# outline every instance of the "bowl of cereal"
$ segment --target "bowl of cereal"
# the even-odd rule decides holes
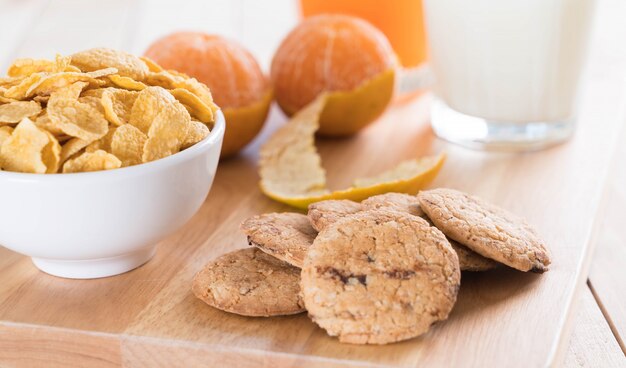
[[[205,200],[214,179],[225,128],[224,116],[213,103],[208,88],[193,79],[176,72],[162,70],[155,64],[121,52],[105,49],[93,49],[54,61],[18,59],[10,68],[8,77],[0,79],[0,242],[1,246],[31,257],[37,268],[52,275],[70,278],[99,278],[126,272],[147,262],[155,253],[158,242],[182,227],[198,210]]]

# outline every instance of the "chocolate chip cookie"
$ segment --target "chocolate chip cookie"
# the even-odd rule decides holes
[[[260,316],[264,317],[295,314],[304,311],[303,302],[300,296],[300,270],[255,248],[248,248],[231,252],[223,255],[208,264],[195,276],[192,287],[194,295],[209,305],[224,311],[245,316]]]
[[[460,273],[457,256],[442,233],[419,217],[396,211],[362,211],[345,217],[320,232],[306,256],[302,272],[301,287],[305,305],[310,317],[332,336],[338,336],[341,342],[360,344],[383,344],[408,339],[425,333],[434,322],[446,319],[455,303],[460,283]]]
[[[522,271],[531,271],[541,273],[547,271],[551,261],[548,251],[534,229],[521,218],[507,211],[468,194],[452,189],[442,188],[419,192],[418,197],[421,207],[436,226],[448,236],[478,253],[486,257]]]
[[[296,267],[301,267],[303,262],[304,257],[318,232],[311,225],[307,216],[297,213],[287,213],[271,213],[255,216],[248,219],[243,222],[240,227],[243,232],[247,235],[249,244],[257,247],[263,251]]]

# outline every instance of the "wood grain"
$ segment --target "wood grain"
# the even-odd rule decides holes
[[[263,140],[286,119],[275,107],[262,134],[240,157],[221,163],[211,193],[197,215],[177,233],[161,242],[155,259],[138,269],[116,277],[86,281],[66,280],[39,273],[27,259],[0,247],[0,365],[37,366],[45,359],[77,365],[148,366],[199,366],[217,363],[247,366],[361,366],[365,365],[438,366],[543,366],[560,364],[557,350],[567,342],[567,325],[573,315],[571,306],[584,286],[591,237],[620,127],[624,124],[624,84],[612,72],[626,65],[610,55],[616,41],[607,35],[626,28],[618,12],[610,13],[619,0],[603,0],[600,11],[609,14],[598,25],[590,68],[591,78],[583,94],[577,135],[568,143],[545,151],[522,154],[477,152],[449,145],[435,138],[428,126],[430,95],[392,107],[378,122],[353,139],[320,141],[319,146],[333,186],[343,186],[355,177],[375,173],[403,159],[447,150],[449,159],[434,186],[449,186],[472,192],[526,217],[540,232],[553,252],[552,270],[543,275],[525,274],[505,269],[482,274],[464,275],[458,302],[449,320],[434,327],[428,334],[413,340],[386,346],[346,346],[327,336],[304,315],[267,319],[244,318],[217,311],[194,299],[189,290],[192,277],[206,262],[228,250],[246,246],[245,238],[238,230],[238,223],[248,216],[269,211],[283,211],[288,209],[264,197],[257,188],[256,153]],[[15,55],[49,56],[56,51],[66,52],[96,45],[129,48],[141,52],[153,37],[166,29],[157,20],[168,15],[148,8],[152,2],[114,2],[93,13],[81,1],[61,0],[45,10],[25,42],[10,52]],[[269,30],[267,36],[249,37],[267,44],[253,46],[267,51],[280,40]],[[68,21],[67,28],[55,26],[70,13],[84,18]],[[272,12],[267,11],[257,28],[273,23]],[[195,19],[200,26],[202,15],[175,12]],[[241,30],[235,24],[226,30],[234,37]],[[287,25],[281,14],[277,13],[277,24]],[[103,24],[113,31],[101,32]],[[249,13],[246,25],[255,20]],[[178,26],[172,19],[167,27]]]
[[[570,340],[567,355],[563,365],[568,368],[588,368],[595,367],[612,368],[623,367],[626,359],[617,342],[594,297],[589,288],[584,288],[580,296],[580,304],[577,311],[574,327]]]
[[[27,367],[98,367],[118,367],[122,365],[120,343],[117,337],[105,334],[70,330],[45,326],[40,326],[0,322],[0,362],[2,366]]]
[[[613,166],[612,175],[607,190],[607,205],[598,225],[600,229],[595,253],[593,258],[589,276],[590,285],[622,349],[626,355],[626,287],[623,282],[626,278],[626,228],[624,224],[626,201],[626,167],[624,159],[626,158],[626,146],[620,145],[618,149],[618,154]],[[624,129],[621,141],[626,140],[626,129]]]

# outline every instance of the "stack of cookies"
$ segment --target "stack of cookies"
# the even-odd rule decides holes
[[[545,272],[550,264],[549,253],[536,233],[523,219],[473,196],[455,190],[442,188],[421,192],[416,196],[397,193],[389,193],[371,197],[361,203],[344,200],[331,200],[311,204],[307,216],[297,213],[272,213],[255,216],[244,221],[241,226],[252,248],[242,249],[223,255],[210,263],[196,275],[192,289],[196,296],[211,306],[229,312],[247,316],[273,316],[293,314],[307,311],[312,320],[342,342],[361,344],[384,344],[416,337],[426,332],[433,323],[446,319],[455,304],[460,284],[460,271],[484,271],[503,265],[522,271]]]

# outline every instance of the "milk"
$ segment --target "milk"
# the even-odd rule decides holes
[[[430,63],[436,77],[435,92],[447,105],[458,112],[495,121],[514,123],[561,121],[575,116],[576,96],[587,47],[590,23],[595,1],[591,0],[424,0],[430,55]]]

